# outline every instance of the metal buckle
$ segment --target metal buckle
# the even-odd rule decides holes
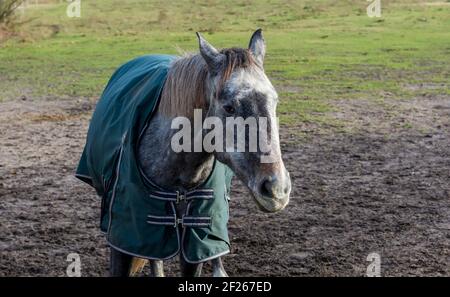
[[[182,194],[178,191],[176,191],[177,196],[176,199],[176,204],[181,203],[179,202],[185,199],[185,195]]]
[[[176,229],[178,225],[183,223],[183,219],[181,218],[175,218],[174,228],[175,227]]]

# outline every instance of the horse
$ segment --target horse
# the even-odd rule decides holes
[[[289,201],[291,186],[290,176],[282,160],[276,111],[278,94],[264,71],[264,61],[266,45],[260,28],[251,36],[248,48],[239,48],[235,47],[218,50],[209,43],[201,34],[197,33],[199,52],[179,56],[171,63],[161,92],[159,104],[143,133],[137,151],[138,161],[142,169],[142,173],[156,184],[173,191],[185,192],[203,183],[209,176],[216,160],[228,166],[239,180],[245,184],[259,209],[266,212],[276,212],[285,208]],[[177,131],[171,127],[174,120],[179,117],[194,118],[194,110],[200,110],[204,118],[215,117],[225,122],[227,118],[267,118],[267,136],[271,140],[266,150],[246,151],[239,152],[226,150],[210,152],[204,151],[192,151],[174,152],[171,148],[171,139]],[[132,276],[140,271],[149,260],[152,276],[164,276],[163,261],[158,259],[150,260],[137,257],[111,247],[110,260],[110,276]],[[203,263],[190,263],[180,256],[180,265],[183,276],[201,276]],[[213,276],[227,276],[220,256],[211,260],[213,267]],[[177,213],[184,213],[187,203],[179,203],[176,208]],[[272,162],[261,162],[261,157],[268,154],[272,157]],[[201,131],[200,137],[204,137],[205,131]]]

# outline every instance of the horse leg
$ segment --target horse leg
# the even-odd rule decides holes
[[[221,257],[219,257],[212,260],[211,261],[213,268],[213,277],[228,277],[228,275],[225,270],[222,262]]]
[[[182,276],[187,277],[200,277],[202,272],[203,263],[200,263],[194,264],[186,262],[183,256],[180,253],[180,264],[182,275]]]
[[[151,260],[150,263],[151,275],[154,277],[163,277],[165,276],[164,273],[163,261],[161,260]]]
[[[133,277],[142,272],[143,269],[148,261],[148,260],[140,258],[134,257],[133,258],[131,264],[130,270],[128,275],[131,277]]]
[[[110,270],[109,272],[111,277],[125,277],[129,276],[131,266],[133,258],[132,256],[126,254],[116,250],[114,248],[110,248]]]

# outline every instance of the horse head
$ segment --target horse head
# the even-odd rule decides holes
[[[228,142],[230,129],[236,129],[227,124],[223,125],[225,138],[223,144],[224,150],[214,152],[216,158],[231,168],[238,178],[242,180],[248,187],[257,204],[263,211],[274,212],[281,210],[288,204],[291,188],[290,176],[284,165],[281,154],[279,139],[279,132],[276,111],[278,96],[274,87],[266,75],[263,67],[266,48],[265,42],[260,29],[252,35],[247,49],[239,48],[227,48],[219,51],[210,44],[198,33],[200,53],[206,63],[208,70],[206,81],[207,91],[205,95],[208,102],[207,116],[219,118],[224,123],[229,119],[241,118],[244,123],[244,132],[245,150],[236,150],[237,138],[239,133],[233,133],[234,146],[230,147]],[[256,124],[258,135],[258,142],[257,149],[252,150],[250,146],[252,134],[252,124]],[[267,141],[260,141],[263,137]]]

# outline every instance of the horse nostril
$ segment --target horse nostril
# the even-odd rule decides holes
[[[277,179],[276,178],[268,177],[270,178],[265,178],[262,182],[260,188],[260,192],[263,196],[272,197],[272,198],[275,197],[275,191],[276,183]]]

